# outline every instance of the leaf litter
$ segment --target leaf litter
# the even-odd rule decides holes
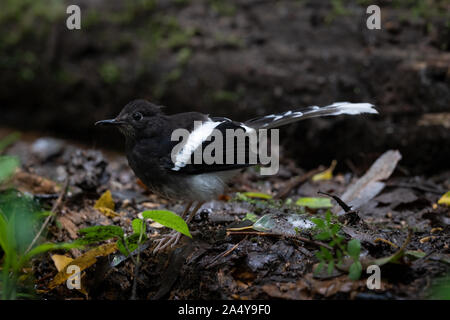
[[[449,181],[418,177],[411,183],[395,169],[402,156],[396,151],[386,151],[360,179],[348,179],[348,175],[334,174],[334,164],[328,169],[312,170],[302,176],[300,168],[290,171],[292,164],[283,160],[280,166],[291,175],[259,178],[253,170],[247,170],[235,180],[232,189],[243,192],[241,198],[232,193],[203,205],[188,228],[192,239],[183,236],[178,246],[154,256],[152,241],[168,229],[146,222],[149,241],[134,250],[134,254],[140,253],[138,299],[251,299],[279,298],[286,299],[393,299],[401,297],[422,298],[427,296],[430,279],[444,275],[449,269],[449,232],[450,217],[445,192],[439,193],[435,191],[449,188]],[[40,194],[56,194],[60,191],[59,182],[70,176],[69,191],[54,225],[48,228],[48,238],[55,242],[77,240],[82,234],[83,227],[111,226],[129,236],[139,228],[135,219],[145,210],[168,210],[180,213],[183,206],[159,198],[140,186],[122,156],[104,156],[98,151],[78,150],[67,145],[51,157],[37,157],[28,166],[36,168],[33,172],[45,172],[39,168],[53,168],[57,175],[40,175],[23,170],[20,178],[21,186],[28,189],[45,206],[50,206],[55,201],[55,197],[41,197]],[[119,253],[115,242],[108,242],[81,250],[75,249],[63,254],[44,255],[33,261],[35,276],[45,298],[74,299],[130,299],[134,273],[134,261]],[[331,274],[315,275],[312,270],[318,262],[315,255],[321,245],[314,237],[312,218],[323,218],[331,203],[332,211],[339,214],[344,238],[348,241],[357,238],[360,242],[362,273],[360,280],[350,280],[346,272],[339,269]],[[68,278],[67,267],[75,263],[81,266],[86,282],[85,293],[67,290],[62,285]],[[367,289],[365,267],[374,261],[381,266],[382,278],[381,288],[374,291]],[[347,213],[333,200],[318,195],[318,190],[336,196],[354,210]],[[36,189],[36,177],[48,185],[43,190]],[[177,268],[171,267],[168,261],[173,261]],[[98,232],[98,241],[103,236]]]

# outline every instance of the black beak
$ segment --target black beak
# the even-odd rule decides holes
[[[96,122],[95,125],[96,126],[100,125],[101,126],[114,126],[123,124],[123,122],[115,119],[109,119],[107,120],[101,120]]]

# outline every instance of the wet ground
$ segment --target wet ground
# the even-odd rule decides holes
[[[411,176],[401,168],[401,161],[387,180],[381,192],[361,204],[355,212],[342,213],[339,218],[345,239],[360,239],[363,268],[372,261],[401,252],[395,262],[381,265],[381,288],[376,290],[368,289],[366,283],[368,275],[364,268],[360,280],[350,280],[345,269],[336,269],[330,274],[326,272],[314,273],[318,260],[315,255],[320,246],[311,230],[296,232],[280,224],[270,230],[256,230],[244,227],[252,225],[251,218],[269,215],[283,221],[288,217],[324,217],[325,210],[300,207],[294,203],[300,197],[317,197],[319,191],[342,196],[351,184],[363,175],[350,172],[335,172],[330,180],[311,181],[313,174],[324,171],[325,166],[312,171],[306,171],[296,166],[294,161],[282,157],[279,175],[267,177],[259,176],[256,169],[247,169],[234,179],[229,193],[203,205],[189,226],[194,238],[182,237],[179,245],[153,255],[154,240],[169,231],[157,224],[148,222],[148,247],[140,253],[140,267],[137,277],[136,299],[395,299],[427,298],[435,278],[445,275],[450,270],[450,210],[448,206],[436,204],[440,197],[450,189],[450,172],[443,172],[432,177]],[[83,148],[61,140],[43,139],[17,142],[6,153],[20,156],[23,168],[16,175],[13,182],[20,190],[33,193],[45,207],[51,208],[62,191],[64,183],[68,181],[68,190],[56,213],[56,222],[49,227],[47,238],[54,242],[72,241],[80,237],[78,229],[96,225],[116,225],[131,233],[131,222],[142,210],[167,209],[181,213],[182,203],[169,202],[149,193],[136,179],[122,155]],[[50,282],[58,272],[49,254],[43,255],[33,261],[33,271],[43,298],[54,299],[127,299],[131,298],[135,269],[135,263],[129,258],[111,267],[117,252],[98,259],[96,263],[84,271],[83,283],[86,293],[68,289],[63,285],[47,291]],[[117,216],[107,215],[93,208],[96,201],[107,190],[111,190]],[[271,195],[273,199],[260,199],[241,195],[251,191]],[[79,257],[84,251],[73,249],[65,254],[73,259]],[[333,200],[333,211],[339,213],[343,209]],[[366,172],[368,168],[359,168],[358,172]]]

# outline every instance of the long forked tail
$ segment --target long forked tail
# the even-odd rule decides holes
[[[256,129],[259,128],[263,128],[268,129],[278,127],[302,120],[314,117],[333,116],[344,114],[355,115],[365,113],[377,114],[378,112],[371,103],[360,103],[336,102],[331,105],[323,107],[314,106],[296,110],[287,111],[283,113],[269,115],[252,119],[245,122],[245,125]]]

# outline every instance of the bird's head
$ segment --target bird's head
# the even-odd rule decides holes
[[[130,102],[125,106],[117,117],[112,119],[96,121],[95,125],[104,126],[115,126],[124,134],[127,139],[136,137],[140,134],[144,133],[151,128],[155,129],[155,116],[162,113],[161,111],[161,107],[151,103],[146,100],[138,99],[140,100],[134,100]]]

